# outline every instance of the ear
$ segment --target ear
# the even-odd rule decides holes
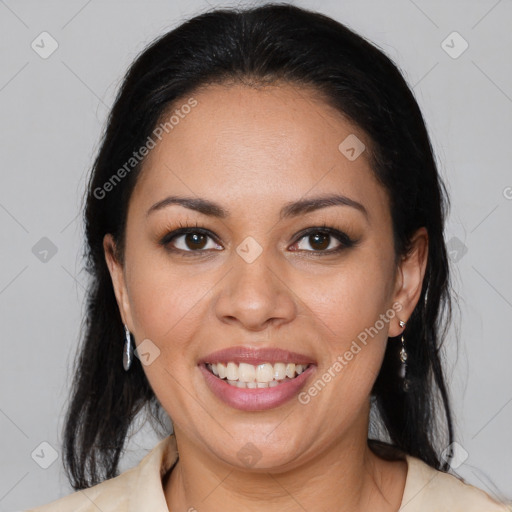
[[[133,325],[125,279],[123,266],[119,261],[117,257],[116,245],[111,234],[107,233],[104,237],[103,241],[103,245],[105,257],[112,281],[117,303],[123,323],[127,325],[128,329],[133,333]]]
[[[411,240],[411,247],[408,253],[403,256],[396,273],[395,288],[393,303],[397,302],[403,306],[401,310],[397,311],[397,319],[390,327],[388,336],[392,337],[400,335],[403,330],[399,325],[399,319],[407,322],[418,302],[421,292],[428,259],[428,233],[425,227],[420,227],[414,234]]]

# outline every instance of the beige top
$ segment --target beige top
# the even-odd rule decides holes
[[[162,485],[162,477],[177,459],[177,453],[175,435],[170,435],[158,443],[141,461],[138,465],[111,479],[84,490],[78,491],[43,506],[31,509],[28,512],[169,512]],[[512,504],[504,505],[494,501],[482,490],[464,482],[452,475],[434,469],[418,458],[406,455],[408,470],[402,502],[399,511],[408,512],[512,512]]]

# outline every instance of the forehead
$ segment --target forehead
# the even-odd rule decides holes
[[[324,101],[311,89],[289,84],[255,87],[243,85],[209,85],[176,102],[170,112],[163,116],[164,122],[174,114],[172,128],[163,133],[147,157],[134,192],[135,200],[139,203],[148,204],[171,194],[199,195],[223,204],[240,200],[246,207],[250,204],[278,204],[310,195],[338,192],[350,196],[359,201],[387,208],[385,192],[376,180],[370,167],[368,149],[363,150],[358,158],[347,158],[346,146],[354,146],[357,152],[371,144],[365,133]],[[192,97],[197,103],[192,109],[180,107],[189,103]]]

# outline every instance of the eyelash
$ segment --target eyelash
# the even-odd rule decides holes
[[[352,239],[345,233],[327,225],[323,224],[322,226],[308,228],[297,234],[298,237],[292,245],[296,244],[304,238],[316,234],[320,233],[324,235],[329,235],[337,240],[340,244],[337,248],[328,250],[311,250],[297,249],[296,252],[304,252],[311,253],[315,256],[330,255],[335,254],[352,247],[357,244],[357,241]],[[163,246],[170,252],[180,254],[187,257],[204,255],[205,251],[210,251],[211,249],[186,250],[174,248],[170,245],[172,241],[179,237],[187,234],[196,233],[205,235],[211,238],[218,244],[217,238],[213,236],[210,231],[203,228],[198,227],[197,222],[195,226],[183,225],[179,222],[180,228],[173,230],[168,233],[160,240],[159,244]]]

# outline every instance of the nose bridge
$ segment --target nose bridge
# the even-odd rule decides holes
[[[256,242],[249,240],[243,242],[238,246],[232,259],[234,268],[233,271],[236,288],[239,293],[250,291],[253,296],[260,294],[267,294],[271,296],[278,291],[275,281],[275,277],[277,273],[278,260],[271,253],[271,249],[255,246]],[[248,291],[243,289],[248,287]]]
[[[289,322],[295,314],[295,306],[293,295],[286,285],[281,261],[271,249],[262,247],[253,237],[247,237],[233,252],[231,260],[232,269],[229,273],[216,303],[216,314],[222,320],[239,321],[246,329],[257,330],[265,327],[271,318],[274,321]]]

